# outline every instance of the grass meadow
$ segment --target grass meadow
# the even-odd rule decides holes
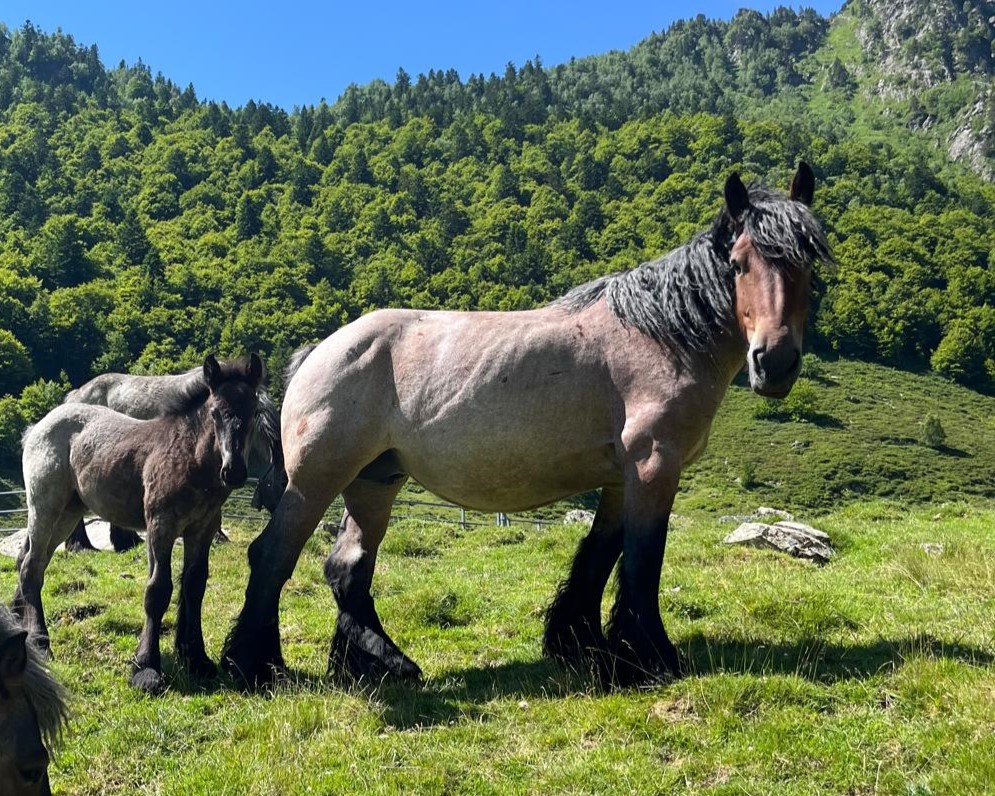
[[[143,554],[58,554],[50,569],[46,590],[58,676],[73,690],[74,720],[52,774],[56,792],[64,794],[614,793],[873,794],[985,793],[995,786],[995,675],[992,618],[995,599],[995,512],[963,504],[912,510],[877,501],[823,516],[817,523],[832,533],[840,555],[824,568],[769,552],[721,545],[728,527],[707,516],[682,516],[671,536],[660,599],[669,630],[692,670],[686,679],[651,689],[611,693],[542,659],[540,652],[542,613],[583,529],[575,525],[544,529],[488,528],[469,530],[410,522],[398,524],[388,536],[375,588],[385,626],[426,671],[425,686],[342,690],[323,678],[335,606],[320,573],[329,539],[315,535],[284,595],[283,632],[290,679],[269,692],[245,696],[224,679],[211,683],[189,682],[166,655],[171,689],[158,699],[141,696],[128,687],[129,661],[142,620]],[[235,528],[233,544],[216,548],[205,610],[208,651],[216,656],[245,586],[245,548],[255,529]],[[0,560],[0,585],[12,589],[13,564]],[[923,543],[943,545],[940,555],[922,550]]]
[[[52,633],[55,671],[72,692],[73,720],[52,771],[54,791],[68,796],[158,794],[754,794],[979,794],[995,792],[995,512],[992,502],[992,400],[930,378],[856,363],[808,363],[814,400],[789,417],[773,418],[744,389],[734,388],[717,422],[710,452],[689,472],[672,526],[659,599],[666,623],[691,672],[685,679],[643,690],[606,692],[582,675],[562,670],[541,657],[542,616],[585,528],[575,525],[460,527],[410,518],[391,525],[374,585],[383,624],[426,673],[425,685],[343,689],[324,678],[335,609],[321,566],[333,540],[324,529],[314,535],[284,595],[281,624],[290,677],[268,692],[244,695],[228,680],[193,682],[176,669],[171,651],[175,608],[167,616],[167,693],[154,699],[135,693],[127,683],[142,618],[145,553],[57,555],[49,569],[44,595]],[[768,551],[722,545],[733,524],[719,520],[725,513],[746,513],[760,505],[785,506],[830,533],[838,555],[824,568]],[[241,601],[247,575],[246,546],[263,525],[262,519],[231,526],[232,543],[214,548],[204,613],[208,652],[216,658]],[[936,412],[946,432],[945,445],[933,449],[915,441],[923,412]],[[0,557],[0,595],[14,591],[14,562]]]

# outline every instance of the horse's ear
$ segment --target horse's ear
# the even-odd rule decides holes
[[[203,372],[204,378],[210,389],[214,390],[221,381],[222,375],[220,366],[217,360],[213,354],[209,354],[204,361]]]
[[[810,207],[814,198],[815,178],[814,173],[810,166],[804,161],[800,161],[790,187],[789,196],[790,199],[801,202]]]
[[[749,209],[750,205],[748,192],[738,173],[735,172],[728,177],[725,184],[724,191],[726,207],[729,214],[734,220],[740,220],[745,212]]]
[[[25,672],[28,658],[26,645],[28,635],[26,631],[19,631],[0,643],[0,684]]]
[[[263,382],[265,376],[265,369],[262,361],[258,354],[252,352],[246,367],[246,376],[252,384],[255,389]]]

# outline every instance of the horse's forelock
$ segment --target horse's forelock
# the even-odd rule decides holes
[[[821,225],[806,205],[798,201],[794,201],[761,186],[750,186],[751,207],[744,218],[744,231],[749,234],[752,245],[765,260],[778,267],[809,268],[817,262],[832,262],[831,249]]]
[[[65,690],[56,680],[47,667],[41,651],[30,640],[26,646],[27,654],[27,664],[25,670],[19,679],[19,686],[31,704],[36,716],[42,738],[50,752],[58,747],[68,716],[67,698]],[[0,642],[23,630],[15,618],[6,608],[0,605]]]

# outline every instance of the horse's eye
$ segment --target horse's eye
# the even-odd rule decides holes
[[[744,270],[742,265],[739,260],[732,260],[731,265],[734,275],[739,276],[743,274]]]

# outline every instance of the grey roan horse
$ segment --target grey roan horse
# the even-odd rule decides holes
[[[46,668],[41,653],[30,644],[27,631],[22,629],[6,608],[0,606],[0,794],[7,796],[49,796],[51,792],[48,775],[49,753],[59,739],[66,716],[65,693]]]
[[[370,313],[319,343],[290,381],[282,408],[282,435],[289,485],[269,524],[249,548],[251,571],[244,606],[222,654],[222,665],[251,685],[267,679],[283,666],[278,626],[279,594],[323,512],[337,494],[343,494],[348,517],[324,568],[340,610],[328,660],[332,673],[354,677],[420,678],[420,668],[400,651],[381,625],[370,591],[378,548],[386,530],[394,498],[408,476],[452,502],[486,511],[521,511],[601,486],[602,493],[595,521],[547,615],[545,652],[572,665],[595,666],[604,678],[619,685],[680,675],[680,660],[661,620],[658,594],[669,516],[682,468],[703,451],[713,417],[732,379],[747,362],[752,390],[763,395],[786,396],[798,375],[813,263],[831,257],[825,234],[808,208],[815,190],[812,169],[801,163],[787,197],[731,176],[725,184],[725,206],[711,228],[657,261],[580,286],[550,306],[527,312],[439,312],[388,310]],[[620,559],[619,587],[606,635],[602,633],[601,600],[610,573]]]
[[[205,653],[201,624],[201,608],[208,575],[208,555],[213,537],[220,526],[222,503],[247,478],[246,445],[256,416],[258,388],[264,376],[262,361],[254,353],[249,359],[220,363],[211,355],[204,360],[203,374],[163,417],[139,421],[102,406],[71,403],[58,406],[28,432],[24,441],[23,464],[28,510],[28,535],[18,560],[19,582],[14,605],[42,649],[49,645],[41,598],[45,570],[58,544],[67,537],[87,508],[123,528],[146,529],[150,574],[145,593],[146,620],[134,662],[133,686],[154,693],[162,687],[159,641],[162,619],[172,597],[171,558],[175,540],[183,536],[183,567],[176,634],[177,655],[195,675],[210,676],[217,670]]]
[[[151,419],[162,414],[164,410],[203,379],[201,367],[180,374],[155,376],[108,373],[99,375],[67,395],[64,402],[102,405],[138,419]],[[259,480],[251,502],[255,508],[263,507],[272,514],[286,485],[286,479],[280,442],[278,411],[262,386],[258,392],[259,401],[257,415],[249,442],[249,475],[258,474]],[[125,551],[143,543],[136,532],[111,524],[110,539],[116,553]],[[66,549],[74,551],[92,549],[82,518],[66,542]]]

